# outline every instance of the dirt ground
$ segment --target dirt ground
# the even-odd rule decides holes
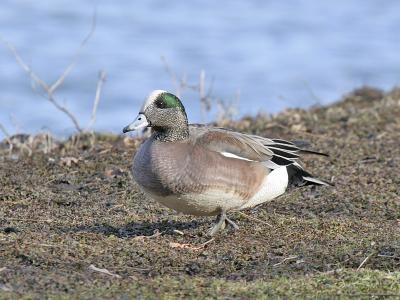
[[[275,200],[250,210],[232,213],[231,217],[240,227],[240,231],[226,230],[211,240],[206,234],[214,219],[179,215],[144,197],[133,182],[129,171],[134,153],[141,140],[132,138],[102,134],[76,136],[59,143],[44,133],[33,137],[21,135],[3,141],[0,147],[0,298],[117,298],[121,299],[140,298],[157,299],[186,298],[229,299],[237,297],[246,299],[283,297],[326,298],[335,296],[365,298],[396,298],[400,293],[400,89],[386,93],[372,88],[362,88],[351,93],[333,105],[307,109],[290,109],[273,116],[265,115],[244,118],[237,122],[224,122],[224,126],[265,136],[301,141],[312,149],[329,153],[330,158],[308,157],[304,160],[308,170],[321,178],[334,182],[334,187],[306,187],[294,190]],[[14,146],[10,152],[10,141]]]

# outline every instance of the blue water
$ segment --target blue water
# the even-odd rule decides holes
[[[341,95],[356,87],[366,84],[388,89],[400,82],[400,1],[391,0],[315,1],[310,0],[276,1],[255,0],[251,1],[144,1],[20,0],[0,0],[0,36],[15,46],[28,64],[47,82],[54,81],[71,60],[74,53],[90,28],[93,11],[97,6],[97,24],[96,31],[83,51],[77,65],[56,95],[78,118],[84,126],[88,123],[95,91],[98,72],[102,68],[108,74],[97,116],[96,129],[117,132],[134,118],[143,99],[153,89],[176,90],[159,57],[164,56],[173,70],[180,76],[186,74],[189,82],[196,82],[201,70],[205,70],[208,84],[214,77],[213,95],[231,102],[239,92],[238,116],[260,112],[276,112],[287,107],[306,107],[317,103],[324,104],[337,100]],[[0,43],[0,122],[11,132],[35,132],[46,129],[60,135],[66,135],[73,131],[72,123],[41,96],[32,91],[31,81],[16,63],[9,51]],[[195,92],[186,91],[182,97],[191,121],[203,121]],[[205,122],[213,119],[216,113],[215,109],[207,115]]]

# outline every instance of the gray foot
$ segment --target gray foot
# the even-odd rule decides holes
[[[226,217],[225,221],[226,223],[231,225],[235,230],[238,230],[239,228],[239,226],[234,222],[230,219]]]
[[[209,231],[209,235],[211,236],[214,236],[217,232],[224,229],[225,227],[226,213],[224,212],[222,212],[217,216],[216,223]]]
[[[235,230],[239,229],[239,226],[227,217],[225,212],[221,212],[218,216],[216,222],[216,224],[209,230],[209,234],[210,236],[214,236],[217,232],[224,229],[227,224],[231,225]]]

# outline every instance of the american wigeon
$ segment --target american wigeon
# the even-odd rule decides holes
[[[298,164],[299,154],[305,153],[324,154],[299,148],[293,143],[279,139],[271,139],[224,129],[195,124],[189,125],[185,109],[178,97],[166,91],[155,90],[148,96],[135,120],[123,129],[123,133],[151,126],[152,134],[139,148],[134,158],[132,171],[133,177],[145,194],[166,206],[182,213],[199,216],[208,216],[217,215],[217,222],[210,232],[212,236],[228,223],[238,229],[238,225],[226,217],[228,211],[246,209],[271,200],[283,194],[289,186],[320,185],[330,184],[314,177]]]

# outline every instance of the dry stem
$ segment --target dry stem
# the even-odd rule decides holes
[[[40,78],[22,58],[14,46],[0,37],[0,39],[13,55],[19,65],[28,75],[32,81],[44,91],[46,99],[56,107],[60,111],[64,113],[72,122],[76,130],[81,133],[83,130],[74,114],[57,100],[54,95],[56,91],[63,83],[76,64],[79,57],[84,47],[92,36],[96,28],[96,23],[97,15],[95,11],[93,16],[90,30],[81,43],[80,46],[73,56],[72,61],[55,81],[50,85]],[[105,71],[100,71],[99,80],[97,84],[96,94],[93,107],[91,119],[89,124],[90,126],[94,124],[102,87],[105,80]]]
[[[99,77],[98,79],[96,91],[93,105],[91,117],[88,127],[89,128],[91,128],[94,124],[96,120],[97,110],[100,99],[102,88],[106,80],[106,72],[103,70],[102,69],[99,73]]]
[[[172,83],[175,88],[175,94],[180,98],[183,92],[183,91],[188,89],[197,92],[199,96],[199,100],[201,105],[201,115],[204,122],[206,114],[210,111],[211,107],[212,99],[211,95],[212,93],[214,79],[212,78],[207,91],[206,90],[206,74],[204,70],[200,70],[199,79],[198,83],[192,84],[188,82],[185,74],[179,79],[168,63],[165,57],[161,56],[162,61],[166,72],[170,75]]]
[[[11,141],[10,136],[8,132],[4,126],[0,123],[0,131],[2,131],[5,137],[5,138],[9,145],[9,152],[11,155],[13,148],[13,143]]]

